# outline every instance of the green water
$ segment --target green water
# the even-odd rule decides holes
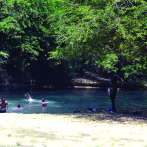
[[[5,97],[6,101],[9,103],[7,113],[19,113],[28,114],[37,113],[35,114],[42,113],[56,114],[59,113],[71,113],[78,110],[81,111],[91,107],[94,108],[108,107],[111,106],[111,102],[109,97],[107,93],[107,91],[96,91],[76,90],[50,90],[52,91],[26,92],[28,91],[20,92],[1,92],[0,95],[1,97]],[[147,107],[147,92],[124,92],[118,91],[116,97],[116,107],[131,107],[140,108]],[[33,101],[27,101],[24,96],[25,93],[29,93]],[[41,99],[45,98],[48,105],[47,107],[42,107],[41,104],[42,106]],[[14,109],[19,103],[23,109],[19,111]]]

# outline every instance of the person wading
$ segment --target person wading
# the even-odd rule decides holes
[[[1,100],[0,104],[1,108],[0,113],[6,113],[6,111],[8,108],[8,102],[6,101],[5,100],[4,96]]]
[[[121,81],[122,82],[124,81],[117,75],[116,75],[114,71],[111,71],[110,74],[110,94],[109,95],[111,99],[112,105],[112,111],[109,112],[114,113],[116,113],[115,102],[115,98],[117,90],[117,80]]]

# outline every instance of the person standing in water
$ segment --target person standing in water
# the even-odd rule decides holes
[[[0,113],[6,113],[6,111],[8,108],[8,102],[6,101],[5,100],[4,96],[1,100],[0,104],[1,108]]]
[[[123,81],[120,77],[116,75],[114,71],[111,71],[110,74],[110,95],[109,95],[111,99],[112,105],[112,109],[111,113],[116,113],[115,102],[115,98],[117,90],[117,80],[120,80],[122,83]]]
[[[44,98],[42,98],[42,106],[47,106],[47,103],[46,103]]]

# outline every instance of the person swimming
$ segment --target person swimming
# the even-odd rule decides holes
[[[18,103],[17,108],[20,108],[20,104],[19,105]]]
[[[25,96],[28,101],[29,99],[25,93],[24,96]]]
[[[16,108],[14,108],[12,109],[18,110],[22,110],[21,106],[20,105],[19,103]]]
[[[42,98],[42,106],[47,106],[47,103],[45,102],[45,98]]]
[[[27,101],[33,101],[33,100],[29,94],[27,93],[23,95],[26,97]]]

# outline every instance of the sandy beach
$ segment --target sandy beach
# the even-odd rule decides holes
[[[147,147],[147,119],[146,115],[147,109],[141,109],[137,111],[131,108],[128,114],[129,108],[117,109],[119,111],[115,114],[111,114],[103,108],[97,112],[90,112],[84,111],[80,113],[62,114],[23,114],[11,113],[1,114],[0,136],[1,140],[0,143],[0,147],[13,147],[17,146],[30,147],[52,147],[56,146],[65,147],[108,147],[112,146],[117,147],[135,147],[133,146],[139,147],[144,146],[142,147]]]

